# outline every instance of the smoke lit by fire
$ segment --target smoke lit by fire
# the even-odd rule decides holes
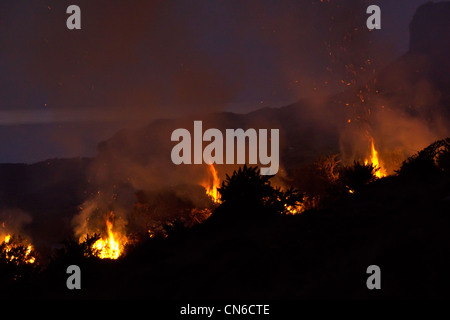
[[[84,243],[87,239],[96,235],[100,237],[95,242],[91,244],[91,249],[90,253],[101,259],[117,259],[123,255],[125,246],[129,241],[126,231],[126,222],[120,212],[119,205],[114,211],[111,203],[106,204],[105,197],[99,192],[96,198],[86,201],[83,205],[81,212],[75,217],[73,222],[75,227],[75,235],[80,243]]]

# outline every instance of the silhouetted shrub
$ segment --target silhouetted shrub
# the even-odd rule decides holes
[[[355,161],[353,165],[349,166],[344,166],[341,170],[339,176],[339,180],[343,186],[352,191],[356,192],[360,190],[367,184],[373,182],[376,178],[376,173],[379,168],[375,168],[372,164],[365,164]]]
[[[171,221],[167,221],[163,226],[164,231],[164,235],[168,237],[176,237],[185,235],[189,230],[189,229],[185,224],[184,222],[178,219],[176,219]]]
[[[424,176],[432,175],[438,173],[442,170],[449,170],[450,166],[450,138],[439,140],[430,145],[407,159],[403,163],[401,167],[397,172],[399,176],[405,177]]]
[[[95,249],[93,245],[95,242],[101,238],[100,234],[95,233],[92,235],[87,234],[83,241],[78,241],[72,238],[67,239],[63,241],[63,247],[55,252],[54,260],[78,262],[84,260],[88,258],[96,257],[98,253],[98,249]]]
[[[450,138],[448,138],[444,140],[437,156],[436,162],[438,167],[442,170],[446,172],[450,172]]]
[[[13,235],[7,241],[3,241],[0,245],[0,283],[7,284],[5,283],[13,284],[19,282],[30,281],[39,270],[39,266],[36,257],[36,253],[32,246],[24,239],[22,237]]]
[[[225,181],[222,182],[221,188],[218,188],[223,204],[245,212],[250,215],[262,212],[283,213],[287,213],[287,207],[299,205],[303,200],[303,195],[296,190],[292,188],[285,191],[278,187],[273,187],[269,180],[274,176],[261,175],[257,167],[248,167],[245,165],[237,170],[235,170],[231,176],[227,175]]]

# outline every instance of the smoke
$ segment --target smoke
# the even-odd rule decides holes
[[[345,163],[367,159],[370,149],[370,142],[373,137],[385,168],[391,173],[399,168],[403,160],[435,141],[448,136],[449,113],[446,104],[448,100],[448,89],[442,84],[448,82],[447,60],[442,53],[449,51],[448,43],[440,41],[431,42],[426,40],[441,32],[438,26],[447,25],[440,12],[450,9],[448,3],[434,5],[430,3],[419,8],[411,24],[415,26],[411,31],[411,48],[415,48],[417,43],[428,43],[427,47],[422,46],[420,53],[412,49],[383,67],[373,65],[373,57],[362,52],[362,56],[366,61],[361,68],[348,68],[349,86],[354,88],[335,97],[332,102],[345,112],[345,118],[340,118],[340,150]],[[371,76],[363,81],[357,80],[360,73],[367,73]],[[353,52],[360,54],[361,52],[356,45]],[[424,10],[429,15],[424,18]]]
[[[98,64],[98,73],[118,80],[113,83],[106,82],[94,88],[110,94],[98,104],[106,108],[108,117],[122,117],[129,120],[128,127],[100,145],[90,175],[100,194],[91,196],[83,205],[83,210],[74,220],[76,234],[81,235],[87,230],[104,229],[104,221],[112,210],[121,228],[128,225],[140,191],[153,201],[163,201],[150,195],[161,190],[171,190],[174,195],[173,201],[190,201],[193,206],[200,205],[195,188],[208,178],[206,165],[176,166],[170,161],[170,134],[177,128],[192,129],[193,120],[203,120],[206,128],[280,128],[288,132],[286,122],[292,128],[305,128],[295,140],[281,142],[285,155],[300,149],[300,157],[285,163],[292,165],[304,158],[317,157],[330,151],[322,147],[332,145],[327,140],[336,129],[343,162],[366,159],[370,151],[370,139],[373,138],[381,159],[389,173],[397,169],[405,158],[449,133],[442,117],[441,91],[432,77],[433,69],[426,57],[408,54],[398,59],[392,45],[383,40],[383,33],[369,32],[365,26],[367,1],[330,1],[299,2],[239,2],[239,11],[235,2],[220,3],[215,7],[194,2],[189,5],[158,3],[153,8],[141,7],[132,9],[121,7],[126,12],[138,15],[131,24],[107,22],[107,26],[121,39],[130,32],[133,36],[118,47],[117,43],[104,40],[109,53],[107,57],[96,55],[87,58],[86,69]],[[223,109],[244,96],[239,102],[296,100],[301,97],[300,111],[291,113],[291,117],[306,117],[302,119],[277,118],[270,112],[256,119],[253,113],[240,118],[224,113],[212,117],[211,112]],[[153,10],[158,13],[151,22],[149,33],[133,32],[145,19],[140,10]],[[146,127],[141,125],[150,118],[162,115],[176,119],[155,121]],[[218,166],[221,180],[237,166]],[[165,206],[163,210],[152,208],[152,212],[172,217],[173,209]],[[193,192],[181,192],[175,187],[183,185]],[[280,174],[288,173],[290,168],[281,168]],[[189,15],[200,18],[193,23]],[[114,16],[112,9],[105,14]],[[120,62],[122,66],[110,67]]]
[[[29,225],[32,221],[32,216],[24,211],[19,209],[5,209],[0,212],[0,241],[2,241],[6,235],[13,235],[20,236],[27,239],[29,238],[25,229],[27,225]]]
[[[94,233],[104,235],[102,236],[107,236],[108,229],[107,231],[106,221],[111,221],[114,227],[114,232],[118,232],[121,234],[126,234],[127,217],[127,213],[130,208],[126,208],[122,207],[112,199],[102,194],[98,194],[96,198],[90,199],[84,202],[80,208],[81,209],[80,213],[73,218],[72,223],[74,227],[74,234],[77,239],[81,240],[88,235],[92,236]]]
[[[81,8],[82,30],[70,31],[65,27],[67,18],[66,9],[72,3],[68,1],[48,1],[38,0],[28,5],[15,2],[2,3],[0,13],[4,28],[0,28],[0,41],[5,49],[0,52],[2,74],[8,77],[0,77],[1,109],[9,110],[8,119],[9,123],[28,122],[114,122],[114,128],[142,126],[154,119],[227,110],[243,113],[264,106],[282,106],[302,98],[311,100],[311,113],[328,113],[327,108],[318,107],[327,95],[345,90],[350,78],[346,73],[348,67],[356,69],[362,65],[362,60],[370,55],[376,67],[384,65],[394,57],[391,33],[387,31],[369,32],[365,27],[366,9],[370,1],[349,0],[273,1],[180,1],[142,1],[131,4],[126,1],[94,1],[81,0],[76,3]],[[100,132],[90,130],[74,135],[72,129],[53,130],[52,144],[65,157],[81,153],[92,156],[94,143],[104,139],[113,131],[109,126]],[[387,30],[397,30],[398,26],[385,21]],[[407,28],[402,8],[399,15]],[[358,73],[361,82],[369,75]],[[394,6],[387,13],[400,10]],[[389,1],[379,1],[383,7]],[[51,156],[58,156],[56,150]]]
[[[351,0],[347,1],[220,1],[212,3],[205,1],[149,1],[130,4],[125,1],[78,1],[82,16],[82,30],[70,32],[65,27],[69,1],[39,1],[27,7],[18,3],[3,4],[5,25],[18,34],[14,37],[0,33],[7,49],[1,53],[6,63],[9,85],[0,86],[5,102],[3,108],[18,110],[33,108],[50,110],[53,121],[81,120],[120,121],[143,124],[155,118],[209,111],[218,111],[235,104],[281,105],[321,91],[324,95],[342,88],[341,80],[345,62],[360,60],[363,43],[380,65],[391,57],[389,44],[380,41],[383,37],[364,30],[368,1]],[[19,23],[13,18],[18,13],[26,23]],[[3,89],[16,86],[21,88],[20,92]],[[330,67],[330,59],[337,63]]]

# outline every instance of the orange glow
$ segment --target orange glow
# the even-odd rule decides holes
[[[298,203],[294,206],[286,205],[285,203],[284,207],[285,207],[287,211],[286,214],[291,215],[296,215],[302,213],[304,210],[304,208],[302,204],[300,203]]]
[[[106,224],[107,236],[99,239],[92,245],[97,257],[103,259],[118,259],[123,253],[124,247],[128,240],[126,236],[118,232],[113,231],[114,226],[113,224],[114,218],[114,214],[112,210],[109,216],[106,220]],[[83,236],[80,240],[85,239]]]
[[[213,164],[209,164],[209,178],[207,182],[202,185],[206,190],[206,194],[211,197],[214,202],[217,203],[221,203],[220,196],[218,189],[220,186],[220,179],[218,178],[218,174]]]
[[[19,242],[11,241],[12,237],[11,234],[6,234],[3,239],[3,246],[3,254],[6,260],[17,265],[23,263],[27,264],[31,264],[35,263],[36,259],[32,254],[33,247],[31,244],[27,244],[25,253],[21,256],[15,256],[13,252],[17,250],[13,250],[20,246],[24,245],[22,241],[19,240]]]
[[[372,164],[375,169],[378,169],[375,174],[377,178],[381,178],[387,176],[387,173],[381,162],[379,158],[378,153],[375,147],[374,140],[375,139],[371,138],[371,154],[369,159],[365,159],[365,162],[364,160],[365,165]]]

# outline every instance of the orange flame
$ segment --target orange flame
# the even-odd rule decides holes
[[[218,178],[218,174],[213,164],[209,164],[209,175],[210,177],[207,182],[203,184],[206,190],[206,194],[212,198],[212,199],[215,203],[219,203],[221,202],[220,197],[220,193],[219,195],[218,189],[220,186],[220,179]]]
[[[371,138],[371,154],[369,159],[365,159],[364,163],[366,164],[364,165],[372,164],[375,169],[378,169],[375,174],[377,178],[381,178],[387,176],[387,173],[381,162],[379,158],[378,153],[375,147],[374,140],[375,139]]]
[[[18,256],[16,256],[11,252],[14,252],[13,248],[14,249],[23,244],[24,243],[17,243],[11,242],[11,234],[6,234],[4,237],[3,243],[1,241],[0,244],[3,244],[3,252],[5,258],[10,262],[17,264],[17,265],[24,262],[26,264],[31,264],[35,263],[36,259],[32,253],[33,247],[30,243],[26,246],[26,250],[22,257]]]
[[[113,224],[112,220],[114,219],[114,214],[112,210],[110,214],[106,220],[107,238],[102,238],[96,241],[92,246],[98,253],[96,254],[98,258],[105,259],[118,259],[123,252],[124,247],[127,241],[126,237],[116,232],[113,232]]]
[[[303,206],[300,203],[294,206],[288,205],[286,204],[283,206],[287,209],[286,214],[291,215],[296,215],[302,213],[304,210]]]

